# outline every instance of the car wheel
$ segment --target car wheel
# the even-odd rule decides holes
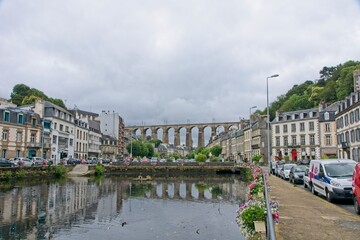
[[[314,195],[318,195],[317,191],[316,191],[314,186],[312,184],[311,186],[311,190]]]
[[[326,189],[326,198],[328,202],[332,202],[333,200],[333,198],[330,192]]]
[[[360,215],[360,210],[359,201],[358,203],[357,199],[355,195],[353,200],[354,202],[355,212]]]

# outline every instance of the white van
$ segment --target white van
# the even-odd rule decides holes
[[[309,183],[309,187],[313,194],[320,194],[326,197],[326,198],[330,203],[334,199],[352,199],[352,176],[355,166],[356,162],[352,160],[346,159],[332,159],[330,160],[311,160],[309,169],[309,175],[310,179]]]

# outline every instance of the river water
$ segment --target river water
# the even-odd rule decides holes
[[[126,240],[157,239],[161,240],[194,239],[222,239],[244,239],[240,234],[239,227],[235,220],[237,207],[246,199],[246,184],[232,175],[226,176],[212,176],[200,178],[188,177],[161,178],[141,182],[131,178],[118,177],[106,178],[74,178],[58,181],[43,180],[37,183],[23,182],[17,182],[13,185],[9,184],[0,190],[0,239],[122,239]]]

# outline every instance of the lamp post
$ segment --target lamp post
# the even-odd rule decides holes
[[[252,161],[252,126],[251,113],[251,109],[257,108],[257,106],[252,106],[254,107],[250,107],[249,110],[249,115],[250,131],[250,146],[249,161]]]
[[[268,84],[268,79],[270,78],[274,78],[279,76],[277,73],[266,78],[266,85],[267,103],[267,147],[268,157],[267,155],[268,160],[269,174],[271,173],[271,162],[270,155],[271,157],[270,148],[270,122],[269,105],[269,101]]]

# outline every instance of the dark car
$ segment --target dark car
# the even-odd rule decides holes
[[[14,167],[15,165],[16,164],[12,162],[7,159],[3,158],[0,158],[0,167]]]
[[[289,177],[289,181],[293,183],[294,184],[299,183],[303,183],[304,179],[304,175],[307,168],[306,166],[293,166],[290,170]]]

